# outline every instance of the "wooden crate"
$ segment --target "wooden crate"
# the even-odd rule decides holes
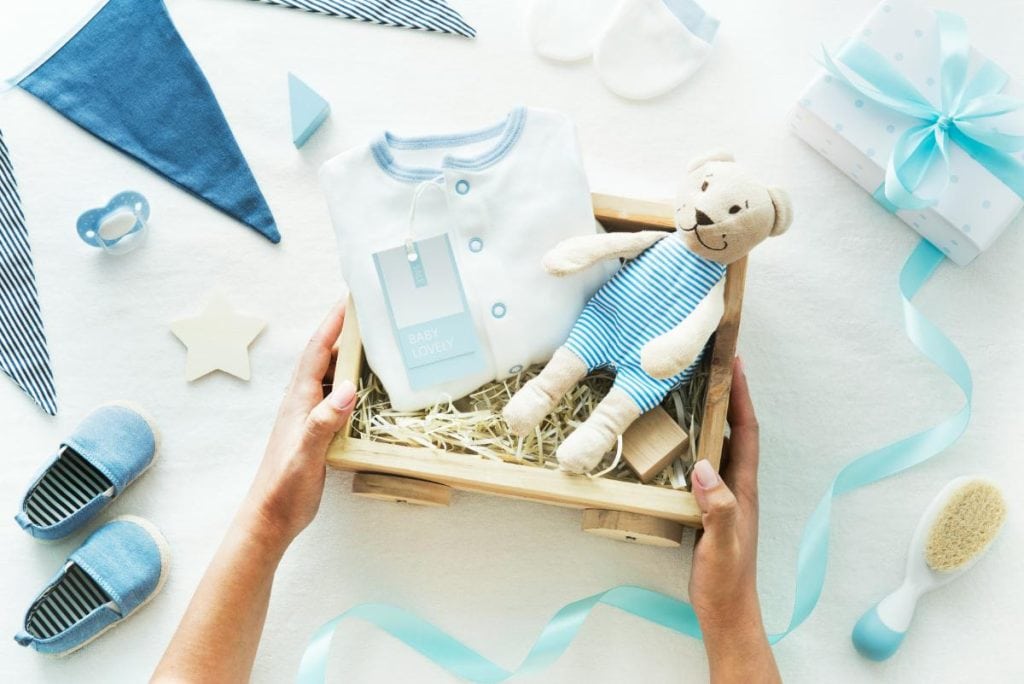
[[[679,546],[683,525],[700,527],[702,516],[691,492],[604,478],[585,478],[535,466],[500,462],[428,448],[398,446],[350,436],[348,425],[333,442],[326,458],[331,467],[357,472],[352,484],[354,493],[382,500],[440,506],[449,505],[452,489],[479,492],[583,509],[583,530],[621,540],[665,546]],[[723,440],[731,381],[731,363],[735,354],[744,288],[746,257],[728,267],[725,294],[725,313],[713,341],[710,374],[698,445],[698,458],[705,458],[718,468]],[[608,231],[634,231],[646,229],[674,230],[673,209],[668,205],[597,194],[593,196],[595,216]],[[358,325],[351,300],[340,341],[335,380],[346,379],[357,382],[363,369],[363,355]]]

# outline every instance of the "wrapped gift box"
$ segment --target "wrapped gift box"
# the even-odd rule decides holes
[[[920,120],[885,107],[823,70],[809,85],[790,114],[791,129],[858,184],[885,204],[881,189],[888,160],[899,135]],[[949,143],[950,181],[938,202],[929,208],[917,210],[895,210],[895,214],[961,266],[970,262],[995,241],[1024,205],[1021,197],[955,143]],[[890,62],[893,67],[932,103],[940,102],[940,46],[936,13],[913,0],[884,0],[851,39],[865,43]],[[988,58],[971,48],[969,74]],[[1019,98],[1024,92],[1012,79],[1001,93]],[[1024,161],[1019,151],[1012,158]]]

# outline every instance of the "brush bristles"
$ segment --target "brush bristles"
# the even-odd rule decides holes
[[[1005,518],[1006,506],[1002,494],[996,486],[982,480],[975,480],[965,484],[951,496],[930,530],[925,549],[925,560],[931,569],[938,572],[948,572],[958,569],[984,551],[995,537]]]

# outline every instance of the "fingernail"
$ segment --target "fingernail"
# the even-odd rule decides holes
[[[717,486],[719,482],[719,476],[710,462],[705,459],[699,461],[694,465],[693,472],[694,477],[703,489],[711,489]]]
[[[333,406],[340,410],[349,408],[353,403],[355,399],[355,386],[350,380],[343,380],[340,384],[336,385],[329,394],[328,399]]]

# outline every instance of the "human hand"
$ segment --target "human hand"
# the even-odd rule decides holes
[[[326,468],[326,451],[332,439],[350,417],[355,403],[355,387],[348,379],[341,382],[325,397],[323,384],[333,369],[334,346],[340,334],[345,316],[344,303],[339,303],[333,309],[310,340],[298,364],[283,400],[263,458],[241,514],[252,524],[259,535],[270,540],[281,552],[312,521],[319,507],[324,487]]]
[[[720,476],[706,460],[695,465],[692,477],[692,491],[703,514],[703,530],[694,549],[689,595],[702,629],[713,681],[781,681],[763,628],[756,583],[756,566],[758,527],[758,498],[757,475],[759,456],[759,428],[742,363],[738,358],[734,361],[728,420],[732,433],[723,450],[723,465]]]
[[[350,381],[341,382],[325,398],[323,383],[332,370],[333,349],[341,331],[345,313],[343,304],[336,305],[307,345],[282,402],[265,453],[247,497],[207,569],[152,679],[159,682],[228,681],[248,682],[266,616],[274,575],[278,564],[289,544],[315,517],[323,492],[326,468],[325,455],[331,439],[350,416],[355,403],[355,389]],[[210,635],[231,634],[229,639],[209,639]]]

